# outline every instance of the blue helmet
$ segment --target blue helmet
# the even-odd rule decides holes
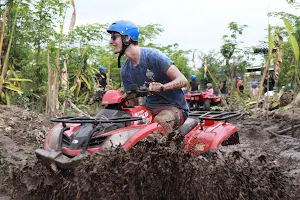
[[[130,36],[133,41],[138,41],[139,35],[138,27],[133,23],[129,21],[125,20],[119,20],[121,21],[116,21],[111,24],[107,29],[107,31],[108,33],[117,32],[121,34],[122,35],[126,35]]]
[[[196,80],[196,75],[192,75],[190,76],[191,80]]]
[[[241,77],[237,77],[238,80],[242,80],[242,78]]]
[[[98,69],[100,71],[104,70],[105,69],[104,66],[99,66]]]
[[[219,73],[224,73],[224,71],[225,70],[221,69],[220,68]]]
[[[255,81],[253,81],[251,85],[253,86],[257,86],[257,82]]]

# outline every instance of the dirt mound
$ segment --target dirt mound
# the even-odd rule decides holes
[[[50,117],[45,115],[39,114],[14,106],[8,106],[0,105],[0,111],[1,109],[0,118],[0,135],[1,137],[5,136],[10,138],[19,145],[35,144],[40,144],[43,142],[45,134],[49,129],[52,126],[50,121]]]
[[[283,107],[287,105],[292,102],[294,97],[294,93],[291,91],[286,91],[288,92],[284,92],[281,97],[280,100],[280,106]]]
[[[19,199],[296,199],[299,197],[295,190],[297,185],[293,183],[293,179],[285,174],[285,169],[281,168],[276,162],[268,159],[268,155],[258,154],[253,152],[230,150],[216,154],[210,161],[201,156],[191,156],[178,149],[170,148],[158,142],[152,143],[141,143],[135,147],[131,152],[125,152],[122,150],[102,152],[94,157],[89,158],[79,166],[73,170],[55,173],[37,163],[22,168],[13,172],[12,181],[14,198]]]
[[[33,153],[36,148],[42,144],[45,135],[51,126],[48,116],[42,115],[35,113],[13,106],[6,106],[0,105],[0,171],[0,194],[4,190],[3,186],[3,181],[8,177],[10,169],[19,166],[23,165],[27,163],[27,159],[35,159]]]

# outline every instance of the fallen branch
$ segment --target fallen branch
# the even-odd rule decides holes
[[[68,102],[71,108],[75,109],[77,112],[85,116],[87,116],[91,118],[92,118],[90,115],[85,113],[81,110],[73,103],[69,100],[68,101]]]
[[[246,113],[245,112],[243,113],[238,117],[235,119],[237,120],[243,117]]]
[[[296,124],[298,125],[294,125],[294,127],[292,127],[285,129],[282,130],[277,132],[277,133],[281,135],[287,132],[293,130],[291,129],[295,128],[293,129],[298,128],[300,127],[300,124]]]
[[[287,139],[298,139],[290,136],[284,135],[280,135],[270,130],[266,130],[267,132],[274,136]]]

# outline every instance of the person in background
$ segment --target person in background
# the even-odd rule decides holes
[[[191,75],[190,79],[191,77],[190,88],[191,86],[191,91],[196,91],[200,90],[199,84],[198,83],[196,79],[196,75]]]
[[[243,93],[244,89],[243,81],[241,77],[237,77],[237,85],[236,83],[237,87],[237,90],[239,93]]]
[[[206,87],[207,85],[206,93],[209,95],[213,95],[214,93],[214,89],[213,91],[212,84],[211,83],[207,83]]]
[[[259,91],[260,93],[257,82],[255,81],[254,80],[251,84],[252,88],[251,86],[251,93],[250,93],[252,97],[257,98],[259,95]]]
[[[105,88],[107,84],[107,76],[104,70],[105,70],[104,66],[100,66],[98,67],[99,73],[96,74],[96,79],[97,85],[98,87],[102,87],[105,92]]]
[[[275,86],[275,81],[273,77],[272,73],[268,73],[266,78],[264,80],[264,92],[266,93],[268,91],[273,91]],[[269,84],[269,89],[268,86],[268,82]]]
[[[221,97],[224,98],[226,97],[227,91],[226,81],[225,80],[221,82],[223,83],[220,84],[220,88],[219,88],[221,93]]]

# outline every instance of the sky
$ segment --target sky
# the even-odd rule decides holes
[[[284,25],[279,18],[267,17],[268,12],[285,12],[295,14],[300,14],[300,11],[287,4],[285,0],[187,0],[183,1],[175,0],[83,0],[75,0],[76,12],[76,25],[81,25],[98,22],[103,23],[111,23],[118,20],[129,20],[138,25],[144,26],[150,24],[160,24],[165,31],[155,40],[155,44],[166,45],[178,43],[180,49],[187,50],[191,50],[196,49],[207,54],[211,49],[219,50],[222,43],[222,36],[229,33],[228,24],[233,21],[239,24],[244,24],[248,25],[243,34],[239,39],[244,42],[242,45],[248,47],[257,45],[261,40],[265,40],[267,33],[268,22],[272,25]],[[65,28],[67,29],[72,13],[71,7],[67,12]]]

